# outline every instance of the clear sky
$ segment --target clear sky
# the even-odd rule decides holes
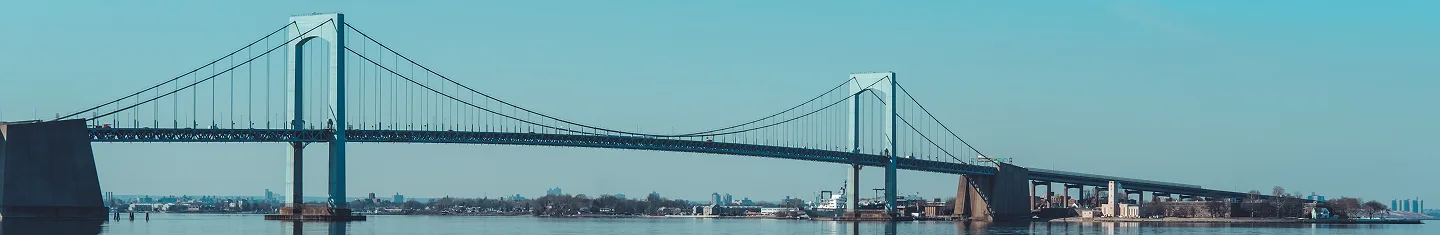
[[[912,93],[986,154],[1015,158],[1020,165],[1186,183],[1237,191],[1283,186],[1290,190],[1385,200],[1403,197],[1437,198],[1436,178],[1440,85],[1440,1],[931,1],[867,3],[844,1],[163,1],[5,1],[0,12],[0,120],[45,118],[99,104],[196,67],[278,27],[292,14],[346,12],[349,22],[441,73],[523,106],[599,125],[659,130],[708,128],[779,111],[844,80],[849,72],[896,71]],[[538,195],[556,185],[571,193],[641,195],[655,190],[668,197],[704,200],[713,191],[767,201],[839,188],[848,167],[832,164],[721,155],[573,148],[418,144],[352,144],[348,195],[404,193],[412,197]],[[124,194],[188,194],[259,195],[264,188],[283,193],[284,146],[280,144],[94,144],[103,190]],[[934,197],[954,194],[956,176],[902,171],[900,190]],[[323,148],[309,147],[307,195],[324,196]],[[864,188],[880,185],[880,170],[867,167]]]

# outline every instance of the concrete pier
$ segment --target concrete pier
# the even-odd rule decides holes
[[[304,205],[300,208],[287,207],[281,209],[279,214],[265,215],[263,219],[268,220],[297,221],[365,221],[368,217],[361,215],[354,215],[350,209],[330,207],[326,205],[321,205],[316,204],[312,205]],[[301,213],[293,213],[298,210]]]
[[[0,123],[0,218],[9,219],[25,218],[42,219],[106,219],[108,210],[103,204],[86,122],[78,119],[47,122],[39,121]]]
[[[1035,186],[1029,182],[1029,173],[1028,169],[1010,164],[1002,163],[997,163],[997,171],[995,175],[961,175],[956,197],[957,201],[954,214],[973,221],[1008,221],[1029,220],[1032,215],[1031,206],[1025,205],[1031,200],[1021,200],[1027,193],[1025,188]]]

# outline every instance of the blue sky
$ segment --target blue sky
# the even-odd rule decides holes
[[[1433,105],[1440,97],[1440,18],[1433,17],[1434,1],[1051,1],[1047,2],[917,1],[912,2],[758,1],[455,1],[418,3],[407,1],[12,1],[0,4],[0,87],[0,120],[32,119],[77,110],[138,90],[220,56],[285,23],[288,16],[313,12],[345,12],[349,22],[428,66],[489,93],[546,113],[601,125],[656,130],[706,128],[776,112],[840,82],[851,72],[896,71],[910,90],[949,125],[987,154],[1011,158],[1028,166],[1188,183],[1228,190],[1268,189],[1276,185],[1299,191],[1377,199],[1435,197],[1440,189],[1416,186],[1435,182],[1433,144],[1440,140],[1440,112]],[[845,165],[718,155],[569,148],[416,144],[356,144],[351,146],[349,195],[404,193],[415,197],[537,195],[555,185],[573,193],[642,195],[655,190],[668,197],[703,199],[713,191],[766,200],[836,189],[844,178]],[[121,193],[257,195],[267,188],[282,193],[284,149],[280,144],[94,144],[103,190]],[[934,196],[954,195],[955,176],[902,171],[901,191]],[[307,195],[323,195],[323,148],[310,147]],[[880,170],[867,168],[863,185],[880,185]]]

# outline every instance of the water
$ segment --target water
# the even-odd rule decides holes
[[[727,234],[914,234],[918,235],[961,234],[1305,234],[1316,235],[1349,234],[1440,234],[1440,225],[1320,225],[1298,224],[1272,225],[1206,224],[1078,223],[1029,223],[1007,224],[963,223],[943,221],[886,223],[866,222],[862,223],[757,219],[648,219],[640,218],[618,219],[588,219],[513,217],[409,216],[371,216],[370,221],[343,223],[308,222],[299,224],[289,222],[265,221],[258,215],[152,214],[152,220],[91,221],[50,221],[0,220],[0,234],[126,235],[137,234],[213,234],[217,235],[248,234],[338,235],[403,234],[692,234],[696,235]]]

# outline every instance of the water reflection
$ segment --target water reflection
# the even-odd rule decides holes
[[[329,235],[344,235],[348,234],[348,222],[309,222],[310,226],[326,226]],[[291,225],[291,235],[302,235],[307,234],[304,228],[308,222],[298,221],[293,222],[289,222]],[[314,232],[309,234],[315,234]]]
[[[878,225],[883,227],[883,234],[888,235],[893,235],[897,234],[897,223],[892,221],[893,222],[849,222],[850,226],[849,234],[871,234],[861,229],[861,224],[866,224],[866,226]]]
[[[42,220],[20,219],[6,219],[0,218],[0,234],[47,234],[70,235],[95,235],[100,233],[102,229],[102,224],[106,222],[105,220]]]

